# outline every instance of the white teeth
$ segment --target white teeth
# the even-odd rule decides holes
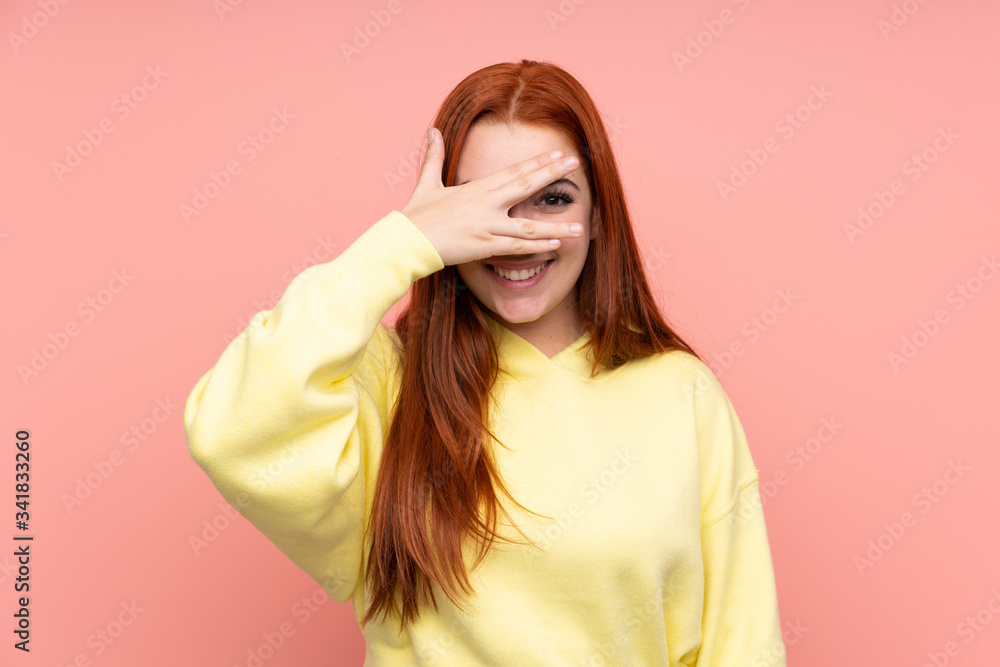
[[[508,271],[491,266],[494,272],[511,281],[523,281],[532,277],[541,271],[548,262],[548,261],[530,269],[515,271]]]

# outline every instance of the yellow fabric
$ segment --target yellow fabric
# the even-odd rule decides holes
[[[507,447],[494,452],[507,485],[519,503],[552,519],[534,516],[504,503],[512,518],[538,546],[499,542],[469,578],[475,589],[464,614],[435,586],[439,609],[423,608],[417,622],[398,634],[398,617],[366,627],[367,665],[697,665],[701,667],[784,666],[774,575],[754,463],[734,408],[711,370],[694,356],[675,350],[590,377],[591,359],[582,349],[589,333],[551,358],[493,320],[503,371],[494,389],[501,410],[489,413],[494,432]],[[370,227],[335,260],[305,269],[289,286],[273,310],[259,312],[193,388],[183,415],[190,454],[226,499],[338,602],[352,601],[358,619],[364,612],[365,525],[374,495],[377,468],[400,378],[392,331],[380,321],[414,281],[444,267],[428,239],[401,212],[393,211]],[[521,539],[506,523],[500,533]]]

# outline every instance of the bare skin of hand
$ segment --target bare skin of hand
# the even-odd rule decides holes
[[[559,247],[558,239],[580,237],[583,231],[571,231],[570,224],[509,217],[508,212],[511,207],[578,168],[579,160],[574,157],[563,159],[561,150],[545,153],[511,165],[489,175],[457,186],[443,187],[442,176],[444,151],[442,138],[436,128],[431,128],[432,140],[428,143],[420,176],[407,204],[400,211],[428,238],[446,266],[484,259],[492,256],[543,253]]]

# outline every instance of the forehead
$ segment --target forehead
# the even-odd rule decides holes
[[[510,125],[486,121],[478,121],[469,128],[458,160],[456,178],[457,183],[484,177],[512,164],[526,160],[554,149],[561,149],[564,154],[580,157],[574,140],[562,132],[546,126],[521,124]]]

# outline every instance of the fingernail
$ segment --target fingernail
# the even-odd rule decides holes
[[[561,150],[553,150],[553,151],[549,153],[549,157],[554,160],[559,158],[563,154]]]
[[[571,156],[566,158],[563,162],[564,166],[568,168],[571,168],[576,166],[578,162],[577,157]]]
[[[434,140],[434,132],[432,127],[428,131],[428,145],[432,144]]]

